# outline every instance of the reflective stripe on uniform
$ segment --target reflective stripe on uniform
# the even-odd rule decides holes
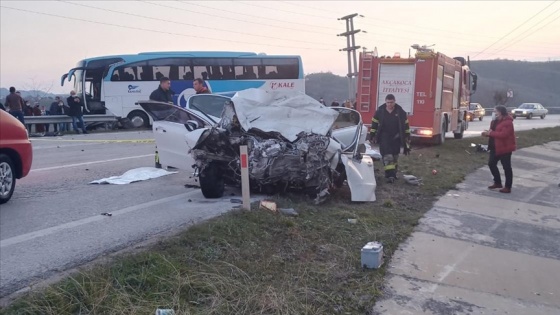
[[[385,171],[391,170],[395,170],[396,168],[396,164],[387,164],[389,165],[385,165],[384,168]]]
[[[372,122],[376,123],[379,123],[379,121],[375,118],[374,119],[373,117]]]
[[[411,130],[410,132],[410,129],[408,129],[404,131],[406,132],[404,133],[410,134]]]

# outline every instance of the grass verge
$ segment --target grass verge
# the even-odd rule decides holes
[[[424,213],[430,209],[435,199],[462,181],[467,174],[486,164],[487,154],[475,152],[470,143],[487,143],[482,137],[446,142],[443,146],[419,148],[400,160],[401,171],[424,178],[424,186],[409,186],[401,180],[391,185],[378,181],[377,203],[349,203],[350,194],[347,188],[339,190],[329,201],[319,206],[310,205],[307,200],[295,195],[276,198],[279,207],[294,207],[300,214],[296,217],[288,217],[263,210],[235,211],[190,228],[176,237],[157,244],[149,250],[117,258],[111,263],[86,269],[42,291],[28,294],[0,312],[6,314],[154,314],[156,308],[173,308],[177,314],[367,314],[381,293],[386,264],[378,270],[363,270],[360,266],[360,248],[367,242],[376,240],[383,243],[386,261],[393,255],[398,245],[408,237]],[[521,148],[560,140],[560,127],[518,132],[518,147]],[[349,218],[357,219],[357,224],[347,223]],[[438,175],[432,175],[432,169],[438,170]]]

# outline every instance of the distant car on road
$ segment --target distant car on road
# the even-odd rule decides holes
[[[467,118],[471,121],[472,121],[477,118],[481,121],[482,121],[484,116],[485,116],[485,110],[480,103],[470,103],[469,108],[467,115]]]
[[[512,116],[515,120],[516,117],[525,117],[529,119],[533,118],[534,116],[539,117],[542,119],[544,119],[548,113],[548,109],[544,108],[540,103],[523,103],[517,108],[512,110]]]
[[[25,177],[30,171],[33,157],[32,150],[32,146],[25,126],[17,119],[7,112],[0,110],[0,201],[0,205],[9,201],[14,191],[16,180]]]

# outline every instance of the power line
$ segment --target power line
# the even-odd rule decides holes
[[[395,41],[385,40],[384,37],[376,37],[377,34],[368,31],[365,35],[367,41],[365,45],[369,47],[373,41],[373,43],[385,43],[397,45],[403,45],[403,42],[399,42]],[[414,40],[415,43],[431,43],[435,44],[439,47],[464,47],[471,48],[474,46],[467,44],[453,43],[449,41],[446,41],[443,43],[431,40],[425,41]],[[525,53],[527,52],[515,50],[508,50],[508,52],[517,53]],[[406,38],[404,37],[398,37],[401,38]],[[406,45],[407,47],[411,45]],[[392,36],[395,37],[397,36]]]
[[[278,1],[280,2],[294,6],[297,6],[311,9],[320,11],[327,12],[333,14],[340,14],[340,12],[333,11],[331,10],[327,10],[323,8],[318,7],[314,7],[303,5],[300,3],[301,1],[298,2],[298,4],[293,4],[292,2],[288,1]]]
[[[269,10],[286,12],[292,14],[296,14],[313,17],[331,20],[334,18],[322,16],[297,12],[286,10],[281,9],[277,8],[272,8],[260,5],[245,3],[241,1],[235,1],[235,3],[240,3],[245,5],[250,6],[268,9]],[[229,0],[232,1],[234,0]]]
[[[333,45],[328,44],[292,39],[286,39],[277,37],[260,35],[241,32],[230,30],[221,29],[208,26],[203,26],[181,22],[163,19],[146,16],[135,14],[114,10],[108,9],[82,4],[70,2],[69,1],[57,0],[60,2],[88,8],[91,8],[103,11],[126,15],[130,16],[143,18],[152,20],[178,24],[183,25],[199,28],[201,28],[219,31],[233,33],[242,35],[251,36],[270,39],[275,39],[279,40],[296,42],[313,44],[325,46],[336,47]]]
[[[123,28],[163,34],[193,38],[197,38],[205,40],[212,40],[222,42],[243,43],[241,44],[257,45],[274,47],[287,48],[297,49],[314,50],[331,51],[330,49],[322,48],[299,47],[278,45],[271,44],[257,43],[247,42],[234,40],[230,40],[222,38],[214,38],[206,36],[202,36],[190,35],[179,33],[175,33],[167,31],[156,30],[137,27],[116,24],[96,21],[78,18],[47,13],[4,6],[5,5],[0,5],[1,8],[9,9],[24,12],[32,13],[40,15],[62,18],[63,19],[86,22],[103,25]]]
[[[228,13],[245,16],[262,19],[270,21],[275,21],[283,23],[287,23],[297,25],[303,25],[301,26],[320,28],[333,30],[337,30],[338,28],[314,25],[289,21],[282,20],[265,17],[254,15],[243,13],[236,12],[218,8],[202,5],[198,3],[192,3],[182,0],[174,0],[176,1],[185,4],[196,6],[213,10],[218,11],[222,11]],[[316,33],[319,34],[332,35],[332,32],[322,32],[312,31],[303,29],[293,29],[302,32]],[[284,26],[276,26],[280,28],[286,29]],[[254,23],[257,24],[259,23]]]
[[[511,31],[506,34],[486,48],[480,52],[476,54],[476,55],[472,57],[475,58],[479,55],[483,53],[490,48],[508,36],[521,27],[534,18],[542,12],[548,8],[555,3],[554,1],[548,5],[544,8],[528,19],[526,20]]]
[[[156,6],[166,7],[171,9],[200,14],[216,17],[220,18],[221,19],[227,19],[240,22],[252,24],[256,24],[260,26],[267,26],[275,28],[284,29],[288,29],[296,31],[303,31],[300,29],[298,29],[281,26],[271,25],[272,24],[259,23],[243,20],[230,17],[226,17],[212,14],[211,13],[203,12],[192,10],[170,6],[158,3],[154,3],[147,1],[141,0],[137,0],[137,1],[149,4]],[[311,32],[313,31],[308,31]]]
[[[529,28],[518,35],[511,39],[509,43],[507,43],[500,48],[496,49],[496,51],[500,51],[508,47],[510,47],[512,42],[517,43],[518,41],[517,39],[527,33],[534,29],[534,28],[540,26],[538,25],[547,20],[547,19],[555,14],[560,11],[560,7],[558,9],[547,16]],[[555,19],[551,20],[554,21],[554,20]],[[525,38],[527,37],[522,37]]]
[[[520,41],[537,32],[543,28],[549,25],[554,22],[560,18],[560,16],[559,16],[555,18],[542,26],[534,31],[528,34],[524,37],[514,42],[498,51],[490,55],[491,56],[492,56],[504,50]]]
[[[391,31],[398,30],[406,31],[406,33],[413,33],[420,34],[424,36],[440,36],[442,35],[430,34],[426,32],[416,31],[408,29],[399,28],[394,26],[386,26],[382,25],[380,26],[367,22],[363,22],[361,23],[367,26],[372,26],[376,28],[390,29]],[[415,41],[416,42],[422,42],[416,37],[407,37],[391,35],[391,37],[407,39],[411,39]],[[487,44],[489,42],[485,40],[468,39],[468,41],[473,42],[475,42]],[[463,45],[461,46],[468,47],[472,47],[472,45]],[[369,29],[368,27],[368,33],[372,33]],[[461,40],[464,41],[463,37]],[[495,39],[495,37],[492,38]]]

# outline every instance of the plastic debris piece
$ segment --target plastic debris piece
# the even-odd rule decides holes
[[[260,207],[267,210],[274,212],[278,211],[277,210],[277,206],[275,202],[263,200],[260,203]]]
[[[299,215],[297,211],[295,209],[291,208],[278,208],[279,212],[285,215],[292,216],[297,216]]]

